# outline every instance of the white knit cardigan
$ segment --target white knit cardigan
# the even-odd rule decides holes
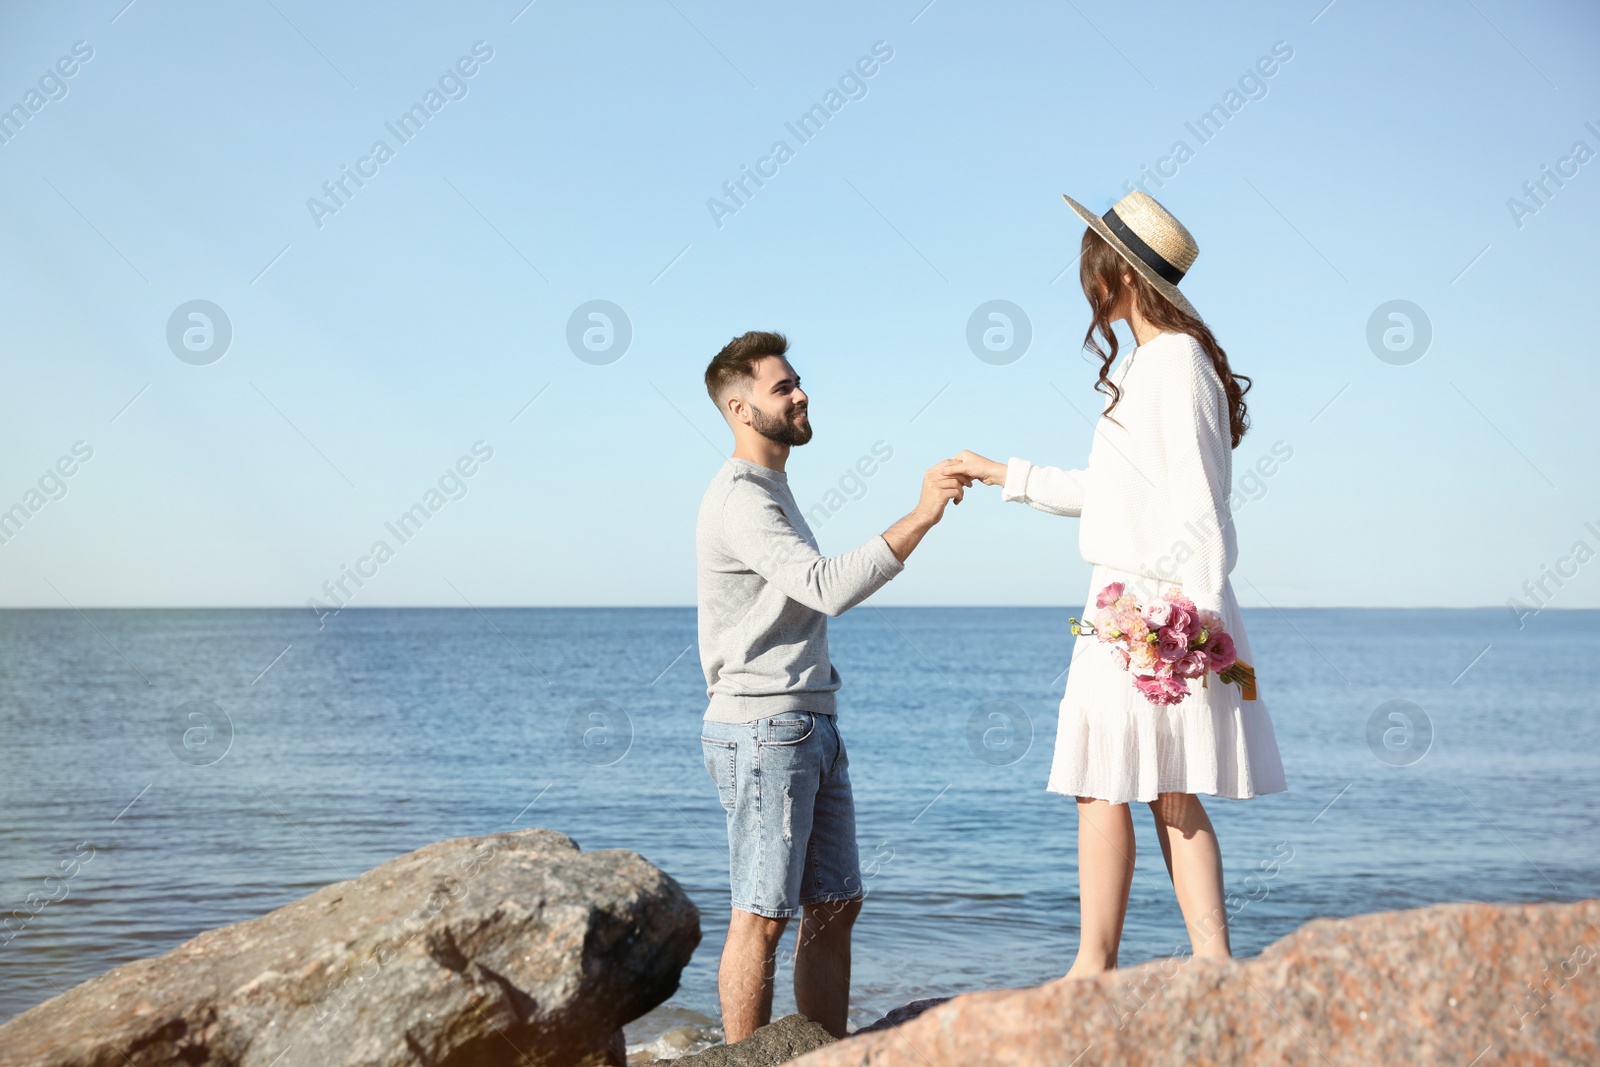
[[[1084,560],[1153,578],[1179,582],[1198,608],[1221,612],[1224,587],[1238,555],[1230,507],[1232,447],[1228,406],[1220,378],[1199,343],[1187,333],[1164,332],[1126,355],[1111,378],[1123,391],[1115,411],[1098,419],[1086,469],[1067,470],[1037,465],[1014,456],[1008,463],[1002,497],[1054,514],[1080,517],[1080,550]]]

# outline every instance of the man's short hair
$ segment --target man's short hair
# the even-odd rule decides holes
[[[705,383],[708,394],[720,410],[723,396],[741,381],[753,379],[756,374],[756,364],[764,357],[786,355],[788,343],[784,335],[776,332],[749,331],[731,341],[712,359],[705,372]]]

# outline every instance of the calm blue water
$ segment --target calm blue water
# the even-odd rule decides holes
[[[348,610],[319,633],[309,610],[0,611],[0,908],[34,910],[29,894],[55,897],[0,949],[0,1019],[116,965],[167,950],[202,930],[256,916],[434,840],[539,825],[566,831],[586,849],[633,848],[681,880],[704,912],[704,940],[672,1004],[629,1030],[635,1044],[670,1026],[716,1020],[715,968],[726,920],[726,829],[696,738],[704,699],[692,609],[520,609],[512,610]],[[1247,610],[1246,617],[1291,792],[1246,802],[1210,801],[1232,889],[1249,900],[1233,921],[1235,953],[1251,954],[1310,919],[1454,900],[1532,901],[1600,896],[1600,843],[1591,815],[1600,802],[1600,612],[1543,612],[1520,633],[1506,610]],[[1067,609],[877,609],[867,605],[833,622],[832,647],[845,682],[840,722],[850,749],[870,898],[857,930],[853,1017],[858,1024],[915,997],[1046,980],[1065,972],[1076,946],[1075,816],[1071,800],[1043,792],[1067,657]],[[1185,937],[1146,811],[1136,806],[1140,853],[1122,954],[1126,963],[1172,953]],[[968,743],[970,716],[997,700],[1032,722],[1032,747],[1013,764]],[[1412,701],[1432,725],[1429,751],[1409,764],[1421,733],[1368,745],[1368,718],[1389,700]],[[605,748],[573,743],[567,724],[609,700],[632,721]],[[214,735],[182,734],[190,702],[210,702],[227,717]],[[42,879],[88,849],[95,853],[65,884]],[[780,977],[777,1011],[793,1010],[786,976]]]

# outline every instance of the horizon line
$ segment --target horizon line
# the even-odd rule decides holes
[[[438,604],[349,605],[332,611],[433,610],[697,610],[697,604],[484,604]],[[144,611],[174,610],[251,611],[261,610],[306,611],[311,609],[304,605],[262,604],[225,605],[207,604],[170,605],[139,604],[135,605],[78,605],[66,607],[35,605],[0,605],[0,611],[48,611],[111,610]],[[1241,610],[1454,610],[1458,611],[1507,610],[1506,604],[1441,605],[1437,604],[1390,605],[1382,604],[1300,604],[1296,605],[1240,604]],[[1078,603],[1044,604],[1017,604],[1011,603],[963,604],[911,604],[871,605],[883,609],[1025,609],[1062,610],[1080,608]],[[1564,606],[1546,605],[1535,612],[1558,611],[1600,611],[1600,606]]]

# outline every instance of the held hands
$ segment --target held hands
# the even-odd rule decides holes
[[[969,486],[974,479],[988,485],[1003,485],[1006,479],[1007,465],[989,459],[969,450],[964,450],[934,468],[947,474],[963,478]]]
[[[971,485],[973,479],[963,474],[947,471],[948,461],[931,467],[925,474],[916,513],[931,525],[940,521],[947,504],[952,503],[959,505],[963,497],[965,488]]]
[[[959,505],[966,489],[976,480],[982,480],[987,484],[1004,484],[1006,467],[969,451],[963,451],[956,456],[929,468],[924,475],[920,498],[916,508],[881,536],[898,560],[904,563],[928,531],[941,520],[946,506],[952,503]]]
[[[924,476],[920,498],[914,510],[881,535],[899,562],[904,563],[929,530],[940,521],[948,504],[962,502],[965,488],[971,485],[973,479],[965,474],[947,471],[948,460],[927,470]]]
[[[967,450],[963,450],[955,456],[935,465],[925,473],[920,500],[915,513],[930,525],[940,520],[947,505],[953,503],[959,505],[964,496],[964,490],[978,480],[988,485],[1004,485],[1008,466]]]

